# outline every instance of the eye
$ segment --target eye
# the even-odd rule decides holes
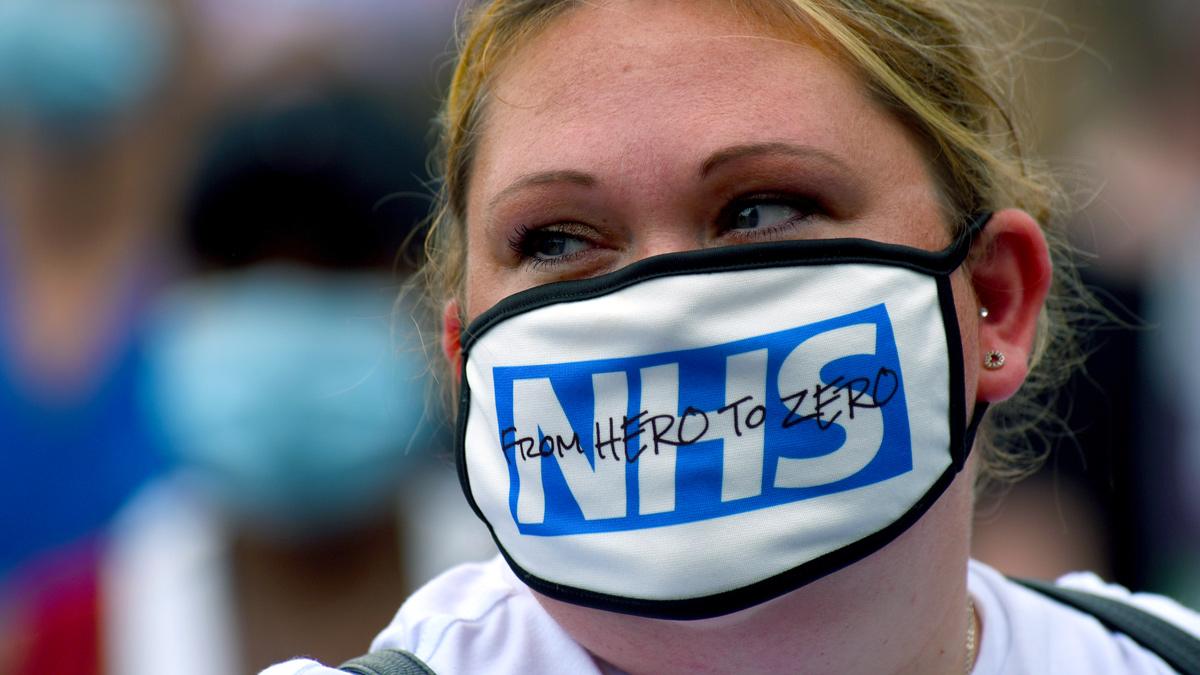
[[[737,200],[728,206],[720,220],[721,231],[751,234],[764,234],[791,227],[813,215],[819,210],[811,200],[780,195],[760,195]]]
[[[795,209],[785,204],[762,203],[743,207],[738,211],[730,229],[758,229],[763,226],[768,227],[787,222],[793,219],[795,215]]]
[[[524,226],[520,227],[510,239],[510,246],[521,260],[537,265],[559,263],[579,255],[594,246],[589,238],[569,231],[570,225],[534,229]]]

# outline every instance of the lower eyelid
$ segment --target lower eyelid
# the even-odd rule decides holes
[[[615,269],[605,251],[601,249],[590,248],[563,257],[552,259],[545,259],[527,258],[521,261],[521,266],[534,273],[545,275],[544,282],[593,277]]]
[[[568,264],[574,259],[580,256],[583,252],[579,252],[552,258],[539,258],[530,256],[526,257],[522,260],[522,264],[534,269],[548,269]]]
[[[794,232],[798,228],[817,216],[812,213],[805,213],[785,222],[758,229],[732,229],[724,231],[721,236],[751,240],[763,239],[775,237],[781,234]]]

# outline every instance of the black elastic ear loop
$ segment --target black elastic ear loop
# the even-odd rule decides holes
[[[984,211],[971,216],[957,237],[944,253],[949,259],[949,267],[947,271],[951,271],[961,266],[968,256],[973,245],[976,236],[982,232],[994,213]]]
[[[989,407],[989,403],[984,401],[977,401],[975,407],[972,417],[964,432],[963,441],[963,447],[961,452],[955,453],[954,469],[956,473],[963,469],[972,449],[977,433],[982,423],[984,417]]]
[[[965,236],[972,239],[983,231],[990,220],[994,213],[990,211],[981,211],[970,217],[963,231]]]
[[[965,464],[971,452],[978,431],[989,406],[989,402],[977,400],[972,417],[964,431],[963,440],[963,446],[960,452],[955,453],[954,468],[956,472],[961,471]],[[984,211],[973,216],[967,223],[958,241],[955,245],[956,253],[960,253],[963,261],[968,254],[976,236],[982,232],[993,215],[991,211]]]

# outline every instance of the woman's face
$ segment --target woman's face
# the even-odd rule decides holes
[[[928,249],[942,249],[950,240],[936,189],[921,149],[904,127],[870,98],[863,83],[817,48],[764,35],[762,30],[715,3],[639,3],[616,1],[577,9],[560,18],[505,65],[488,99],[467,200],[467,270],[464,314],[468,321],[506,296],[547,282],[604,274],[651,255],[768,240],[861,237]]]
[[[717,2],[650,3],[616,0],[587,4],[560,17],[505,64],[488,97],[467,197],[467,275],[461,315],[470,321],[508,295],[548,282],[599,275],[655,254],[772,240],[859,237],[931,250],[943,249],[950,241],[937,190],[919,144],[894,117],[873,102],[863,82],[815,47],[772,37]],[[946,560],[965,567],[971,509],[969,472],[964,472],[920,522],[878,553],[777,601],[734,616],[745,630],[732,636],[757,634],[754,628],[811,617],[800,629],[818,635],[829,626],[853,625],[884,632],[916,611],[956,617],[964,596],[913,593],[945,605],[879,607],[869,588],[882,592],[894,579],[919,590],[957,583]],[[675,624],[599,612],[540,598],[555,619],[595,654],[625,654],[633,664],[643,657],[629,646],[653,634],[652,653],[674,643],[681,659],[693,653],[693,630],[710,622]],[[962,270],[951,278],[963,328],[967,401],[974,401],[979,355],[974,297]],[[811,612],[813,598],[824,595],[826,612]],[[1009,392],[1019,385],[1019,373],[1011,370]],[[1031,220],[1025,231],[1038,232]]]

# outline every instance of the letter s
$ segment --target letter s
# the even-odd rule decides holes
[[[851,476],[863,469],[878,453],[883,441],[883,418],[879,408],[857,408],[852,423],[843,416],[839,418],[846,433],[846,438],[841,448],[824,456],[809,458],[779,457],[776,469],[774,487],[779,488],[795,488],[825,485]],[[835,359],[858,354],[875,354],[877,325],[870,323],[844,327],[816,335],[798,345],[784,361],[778,374],[778,386],[782,396],[812,387],[820,381],[820,369]],[[807,397],[797,415],[816,413],[814,397]],[[858,399],[868,406],[872,401],[868,392]]]

